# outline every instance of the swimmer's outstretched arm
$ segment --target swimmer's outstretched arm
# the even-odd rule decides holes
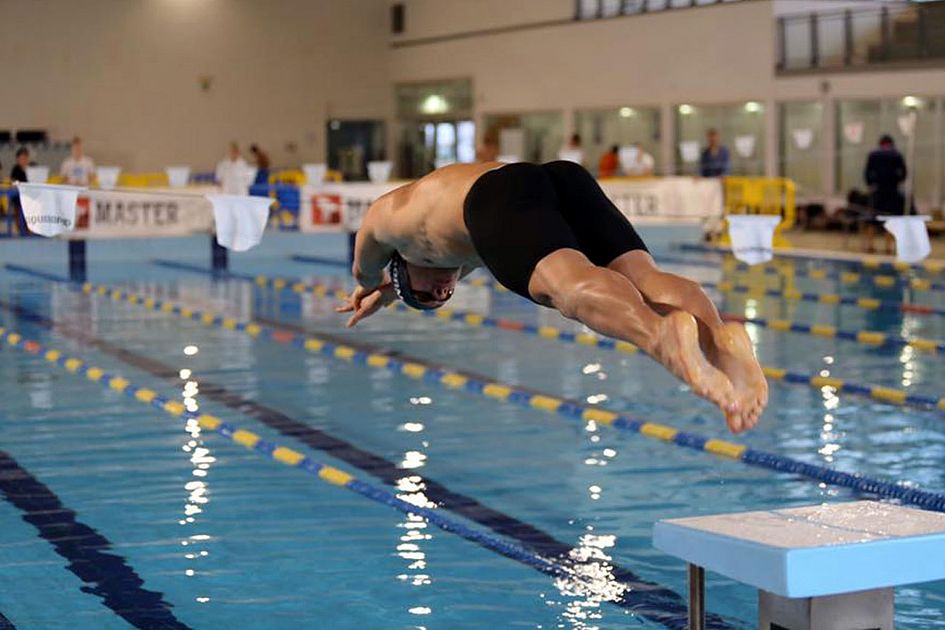
[[[384,270],[391,258],[395,250],[392,246],[386,244],[378,238],[378,212],[373,205],[366,215],[361,227],[357,232],[354,253],[354,260],[352,271],[354,277],[360,286],[366,289],[372,289],[378,287],[384,280]]]
[[[386,244],[378,236],[378,232],[383,233],[383,210],[379,208],[380,201],[371,205],[356,236],[352,273],[358,284],[347,299],[346,303],[336,308],[336,312],[342,313],[349,312],[353,313],[346,323],[348,328],[397,300],[396,294],[384,270],[396,249]]]

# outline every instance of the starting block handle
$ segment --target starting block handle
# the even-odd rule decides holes
[[[689,630],[705,630],[705,619],[706,621],[705,609],[704,568],[693,564],[688,564],[688,579],[689,595],[688,618],[688,626]]]

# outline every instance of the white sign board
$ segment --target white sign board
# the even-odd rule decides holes
[[[632,221],[643,219],[660,220],[696,220],[721,218],[723,211],[723,196],[721,180],[717,178],[664,177],[648,179],[607,179],[599,182],[605,193],[624,215]]]
[[[78,200],[77,223],[72,238],[119,238],[181,236],[197,232],[210,232],[214,225],[212,204],[205,198],[196,196],[174,196],[167,194],[150,194],[143,189],[140,193],[97,191],[92,195],[80,195]]]
[[[328,183],[317,186],[302,186],[300,190],[301,201],[300,210],[300,230],[304,232],[313,232],[331,230],[357,231],[368,208],[376,199],[408,182],[389,182],[381,183],[359,182],[349,183]]]
[[[600,181],[603,190],[623,214],[632,220],[675,221],[684,220],[695,221],[720,218],[723,213],[723,197],[721,180],[716,178],[666,177],[646,179],[609,179]],[[357,231],[368,207],[378,198],[408,182],[389,182],[382,184],[361,182],[301,186],[300,231],[311,232],[336,230]]]

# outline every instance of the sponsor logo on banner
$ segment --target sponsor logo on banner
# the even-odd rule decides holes
[[[311,221],[313,225],[330,224],[339,224],[341,221],[342,203],[342,199],[341,195],[335,194],[316,194],[311,196]]]
[[[363,218],[369,208],[374,200],[370,198],[349,197],[345,199],[344,208],[344,223],[348,230],[356,231],[360,228]]]
[[[179,206],[176,200],[137,200],[125,201],[108,199],[94,201],[93,219],[95,226],[110,227],[156,227],[175,226],[179,224]]]
[[[137,197],[126,192],[114,193],[101,191],[92,196],[80,196],[77,203],[76,229],[91,237],[103,237],[110,238],[152,236],[181,236],[210,229],[213,225],[212,207],[206,199],[189,197],[177,199],[143,193]]]
[[[89,198],[80,196],[77,201],[76,212],[76,230],[85,230],[89,229],[91,211],[90,210],[91,203]]]

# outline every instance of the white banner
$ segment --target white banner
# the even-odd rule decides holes
[[[161,236],[182,236],[197,232],[210,232],[213,227],[213,210],[210,202],[203,197],[191,196],[176,196],[166,193],[153,195],[142,189],[141,193],[96,191],[92,195],[80,194],[78,201],[76,227],[72,238],[125,238]]]
[[[609,179],[599,181],[603,190],[623,214],[633,221],[642,218],[655,219],[704,219],[721,218],[723,211],[723,197],[721,180],[716,178],[664,177],[658,178],[633,180]]]
[[[695,220],[721,218],[723,211],[723,198],[721,180],[717,178],[665,177],[641,179],[607,179],[599,182],[604,191],[623,214],[632,220],[648,219],[659,220]],[[340,230],[357,231],[364,214],[373,201],[407,182],[390,182],[382,184],[354,182],[301,187],[300,231],[307,232]]]

